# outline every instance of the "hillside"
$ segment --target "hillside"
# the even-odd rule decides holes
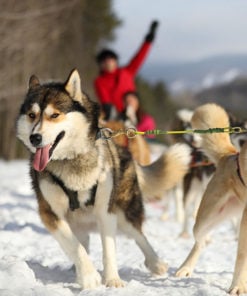
[[[247,77],[240,77],[230,82],[218,85],[210,88],[204,89],[195,94],[194,99],[197,105],[208,102],[215,102],[236,113],[240,115],[245,118],[247,117],[247,104],[246,106],[247,98]]]
[[[163,81],[165,82],[172,93],[177,93],[186,90],[198,90],[206,87],[210,87],[216,84],[228,82],[234,79],[240,75],[244,75],[247,74],[247,55],[243,54],[241,55],[224,55],[211,57],[201,60],[183,63],[166,63],[152,64],[146,63],[142,69],[141,74],[144,78],[152,82]]]

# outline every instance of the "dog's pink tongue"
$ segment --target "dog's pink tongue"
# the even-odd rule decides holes
[[[44,170],[46,166],[49,161],[49,155],[50,145],[48,145],[42,148],[37,148],[34,157],[33,162],[33,166],[36,171],[42,171]]]

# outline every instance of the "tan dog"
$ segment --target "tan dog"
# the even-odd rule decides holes
[[[206,134],[202,136],[202,146],[207,156],[215,163],[217,168],[215,174],[210,181],[204,194],[199,208],[194,229],[195,243],[189,255],[176,274],[178,277],[191,276],[195,265],[202,250],[205,245],[205,240],[208,232],[214,228],[225,219],[237,214],[240,218],[243,213],[240,229],[237,257],[234,274],[230,290],[230,294],[236,294],[247,293],[247,238],[246,234],[247,228],[247,210],[246,206],[247,196],[247,143],[244,144],[239,153],[230,140],[229,134],[223,133],[217,133],[213,134]],[[228,116],[224,109],[217,105],[213,104],[206,104],[196,109],[192,119],[192,126],[196,129],[206,129],[216,127],[222,128],[229,126]]]

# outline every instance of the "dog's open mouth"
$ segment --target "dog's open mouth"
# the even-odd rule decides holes
[[[62,138],[64,137],[65,133],[64,131],[63,131],[59,133],[54,143],[53,144],[49,144],[41,148],[37,148],[34,156],[33,163],[33,168],[37,171],[43,171],[47,165],[51,157],[54,150]]]

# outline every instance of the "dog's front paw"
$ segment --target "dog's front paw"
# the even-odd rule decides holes
[[[101,277],[99,273],[95,270],[91,272],[86,274],[83,276],[77,278],[77,282],[81,285],[82,289],[93,289],[101,285]]]
[[[178,277],[190,277],[192,274],[192,269],[187,266],[182,266],[184,267],[179,268],[176,273],[175,276]]]
[[[106,287],[111,287],[120,288],[125,286],[125,282],[123,281],[119,278],[115,278],[111,279],[106,279],[105,282]]]
[[[238,295],[247,293],[247,287],[245,282],[241,281],[236,284],[232,284],[229,290],[229,294],[232,295]]]
[[[149,261],[146,260],[145,263],[146,267],[153,273],[157,275],[161,275],[167,272],[168,266],[169,265],[159,259],[156,260],[147,262]]]

